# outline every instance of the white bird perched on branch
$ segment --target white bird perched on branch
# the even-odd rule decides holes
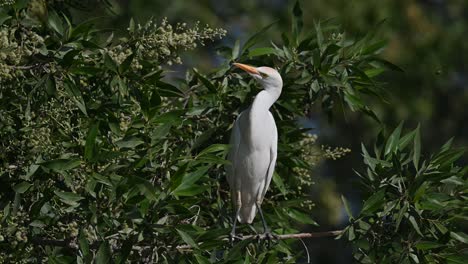
[[[231,238],[235,237],[236,222],[251,224],[258,209],[262,219],[265,235],[272,237],[268,228],[260,206],[271,181],[276,162],[277,154],[277,143],[278,139],[275,121],[269,110],[279,97],[281,93],[283,84],[282,79],[277,70],[269,67],[255,67],[239,63],[234,63],[235,66],[245,71],[261,84],[263,90],[258,93],[250,107],[241,113],[236,120],[232,130],[230,141],[231,148],[227,159],[232,163],[226,166],[227,177],[231,190],[232,197],[235,207],[235,213],[234,222],[231,234]]]

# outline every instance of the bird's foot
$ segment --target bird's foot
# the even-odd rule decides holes
[[[231,244],[231,247],[237,239],[238,241],[239,239],[239,241],[243,239],[242,234],[236,235],[236,233],[232,232],[229,235],[229,240]]]
[[[264,234],[259,234],[255,236],[255,239],[257,239],[259,243],[266,241],[267,245],[270,246],[272,241],[275,242],[278,240],[279,240],[279,236],[273,233],[269,230],[268,230],[263,233]]]

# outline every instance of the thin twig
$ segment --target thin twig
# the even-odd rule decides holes
[[[307,263],[310,263],[310,254],[306,244],[305,243],[301,237],[300,239],[299,239],[303,246],[307,255]]]
[[[37,68],[43,65],[38,63],[37,64],[31,65],[24,65],[20,66],[12,65],[7,65],[14,69],[23,70],[27,70]]]

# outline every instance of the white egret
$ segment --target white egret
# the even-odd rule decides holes
[[[262,219],[265,235],[271,238],[271,234],[267,226],[260,206],[271,181],[275,166],[277,155],[277,128],[273,116],[269,110],[279,97],[281,93],[283,84],[282,79],[277,70],[269,67],[255,67],[239,63],[234,63],[235,66],[245,71],[261,84],[263,90],[258,93],[250,107],[241,113],[237,118],[234,124],[230,140],[231,148],[227,158],[231,164],[226,166],[227,176],[231,191],[233,202],[235,206],[235,214],[231,237],[235,237],[236,222],[252,224],[258,209]]]

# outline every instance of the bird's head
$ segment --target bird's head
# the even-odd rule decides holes
[[[283,83],[281,76],[277,70],[266,66],[256,67],[240,63],[233,63],[233,65],[245,71],[261,84],[264,89],[268,90],[272,89],[281,91]]]

